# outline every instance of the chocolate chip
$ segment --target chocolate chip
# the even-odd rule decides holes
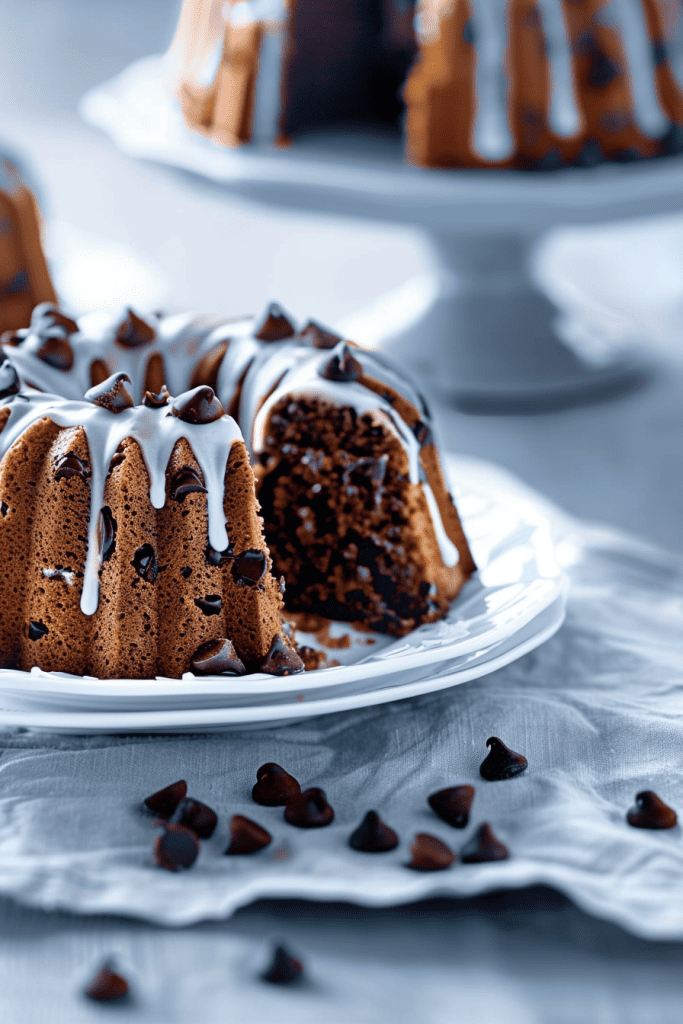
[[[49,633],[48,627],[41,621],[30,621],[28,629],[28,638],[32,641],[37,641]]]
[[[283,945],[278,945],[275,950],[271,964],[262,976],[263,980],[272,984],[284,985],[294,983],[302,976],[303,966],[300,960],[290,955]]]
[[[528,766],[528,761],[524,756],[512,750],[497,737],[490,737],[485,744],[490,748],[490,752],[480,766],[480,773],[483,778],[489,781],[498,781],[512,778],[524,772]]]
[[[165,819],[170,819],[173,815],[181,801],[185,799],[187,792],[187,783],[182,779],[156,792],[144,800],[145,806],[159,817]]]
[[[112,556],[116,546],[116,539],[117,523],[112,514],[111,510],[108,506],[104,506],[101,510],[100,515],[100,539],[102,554],[102,561],[105,562]]]
[[[340,351],[332,357],[323,369],[321,374],[323,378],[332,381],[349,383],[359,381],[363,373],[363,368],[359,361],[354,358],[350,350],[346,344],[342,344]]]
[[[232,572],[236,583],[254,586],[260,582],[266,574],[267,566],[267,558],[264,553],[256,549],[249,549],[237,556],[232,568]]]
[[[431,429],[427,424],[421,421],[418,421],[413,428],[413,432],[418,442],[422,447],[433,444],[433,437]]]
[[[42,336],[56,336],[66,337],[78,332],[78,324],[72,319],[63,314],[51,302],[42,302],[34,308],[31,318],[31,327],[34,332]]]
[[[496,861],[508,859],[509,851],[507,847],[497,839],[488,823],[483,823],[462,850],[460,855],[461,863],[479,863]]]
[[[9,359],[5,358],[0,366],[0,399],[5,399],[19,392],[20,388],[18,375],[14,367]]]
[[[211,565],[216,567],[224,564],[230,561],[234,558],[234,552],[230,543],[227,548],[222,551],[217,551],[208,543],[205,552],[205,557],[207,562]]]
[[[182,502],[187,494],[196,493],[208,493],[207,489],[202,483],[199,474],[194,468],[188,466],[184,466],[174,474],[171,484],[170,493],[172,500]]]
[[[225,855],[247,855],[257,852],[271,844],[272,838],[270,833],[255,822],[248,818],[239,814],[233,816],[230,822],[231,843],[225,851]]]
[[[636,805],[627,812],[627,822],[634,827],[652,829],[666,829],[673,828],[677,823],[677,815],[675,811],[661,800],[659,796],[652,791],[642,791],[636,795]]]
[[[99,406],[106,409],[112,413],[117,414],[134,406],[134,401],[127,386],[132,382],[130,378],[126,373],[114,373],[103,382],[89,389],[85,394],[85,400],[90,401]]]
[[[10,510],[10,506],[4,501],[0,501],[0,517],[4,518]]]
[[[240,676],[246,674],[246,668],[237,654],[231,640],[224,638],[220,638],[203,643],[193,655],[191,660],[192,670],[199,675],[217,675]]]
[[[371,810],[367,812],[362,822],[349,838],[349,846],[358,851],[371,853],[391,851],[400,843],[396,832],[383,822],[376,811]]]
[[[90,474],[89,469],[83,461],[73,453],[68,453],[59,458],[56,464],[55,471],[55,480],[66,479],[77,477],[85,481]]]
[[[183,578],[187,579],[191,576],[192,572],[192,567],[183,567],[180,571]]]
[[[602,51],[597,51],[592,56],[587,76],[587,81],[590,86],[597,89],[603,88],[607,86],[619,75],[620,71],[618,64]]]
[[[176,823],[190,830],[200,839],[207,839],[212,836],[219,821],[216,812],[207,805],[199,801],[187,797],[179,805],[176,812]]]
[[[317,349],[326,350],[334,349],[339,342],[343,340],[341,336],[335,334],[310,320],[301,331],[300,336],[303,341],[307,342]]]
[[[324,791],[319,788],[310,788],[292,797],[286,804],[284,815],[286,822],[301,828],[311,828],[328,826],[334,818],[334,811],[327,801]]]
[[[264,806],[284,806],[288,801],[301,792],[301,788],[299,782],[279,765],[275,763],[266,763],[257,770],[257,781],[252,790],[252,797],[255,802]]]
[[[145,391],[142,403],[145,406],[151,408],[160,408],[168,404],[171,398],[171,397],[166,385],[163,385],[161,391],[158,393],[154,393],[150,391]]]
[[[195,605],[207,616],[220,614],[222,607],[222,598],[218,595],[208,595],[202,598],[195,598],[194,601]]]
[[[136,550],[132,563],[138,575],[144,580],[151,583],[155,583],[158,573],[158,566],[156,554],[151,544],[145,544]]]
[[[170,871],[178,871],[190,868],[196,860],[200,850],[200,843],[195,833],[182,825],[163,823],[164,833],[156,839],[153,853],[155,864],[160,867]]]
[[[90,375],[91,387],[95,387],[101,384],[108,379],[111,374],[111,370],[104,360],[97,358],[91,362],[90,369]]]
[[[171,402],[170,407],[171,414],[182,420],[191,424],[205,424],[216,421],[225,415],[225,410],[219,400],[215,395],[213,389],[206,385],[202,385],[180,395]]]
[[[281,637],[277,635],[272,642],[268,653],[259,666],[259,671],[277,676],[287,676],[304,671],[304,663],[297,653],[288,646]]]
[[[68,339],[63,337],[47,336],[37,351],[36,354],[42,361],[55,368],[62,371],[68,371],[72,369],[74,361],[74,354]]]
[[[428,798],[428,803],[435,813],[444,821],[455,828],[464,828],[468,825],[469,814],[476,790],[470,785],[462,785],[453,787],[445,788],[432,794]]]
[[[155,337],[155,330],[128,307],[126,317],[120,324],[117,330],[115,338],[116,342],[126,348],[137,348],[151,343]]]
[[[127,980],[121,975],[113,971],[108,963],[105,963],[85,990],[85,994],[92,1000],[101,1001],[110,1001],[120,999],[128,994],[129,988]]]
[[[254,337],[264,342],[275,342],[295,335],[296,331],[294,326],[277,303],[271,303],[267,308],[260,321],[254,328]]]
[[[418,833],[410,847],[411,859],[407,866],[414,870],[425,871],[445,870],[457,859],[455,853],[443,842],[430,834]]]

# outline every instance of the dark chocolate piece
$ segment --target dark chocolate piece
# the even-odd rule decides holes
[[[361,363],[355,359],[347,345],[343,344],[339,353],[333,355],[322,371],[322,377],[331,381],[347,383],[359,381],[364,372]]]
[[[117,343],[126,348],[137,348],[151,343],[155,338],[155,330],[128,307],[126,317],[120,324],[117,330],[115,339]]]
[[[435,813],[444,821],[455,828],[463,828],[467,826],[470,811],[476,790],[470,785],[461,785],[442,789],[428,796],[428,803]]]
[[[620,73],[619,65],[601,50],[596,50],[592,56],[587,76],[587,82],[592,88],[601,89],[609,85]]]
[[[43,302],[34,307],[31,317],[31,330],[41,336],[67,337],[78,332],[78,325],[74,320],[62,313],[51,302]]]
[[[479,863],[496,861],[508,859],[509,855],[509,850],[503,843],[498,840],[488,823],[483,823],[462,849],[460,857],[462,863]]]
[[[427,424],[421,421],[418,421],[413,428],[413,432],[418,442],[422,447],[433,444],[433,437],[431,429]]]
[[[171,402],[170,407],[171,414],[186,422],[193,424],[204,424],[213,422],[225,415],[225,410],[212,388],[206,385],[202,385],[179,395]]]
[[[89,469],[83,461],[73,453],[69,453],[60,457],[56,464],[55,471],[55,479],[57,480],[78,477],[85,481],[90,474]]]
[[[190,798],[185,798],[178,806],[174,818],[175,822],[194,832],[198,839],[207,839],[211,837],[217,825],[218,819],[216,812],[206,804]]]
[[[68,371],[73,367],[74,359],[74,354],[67,337],[47,336],[37,351],[36,354],[42,361],[59,370]]]
[[[30,621],[28,629],[28,638],[32,641],[40,640],[41,638],[49,633],[48,627],[41,621]]]
[[[257,781],[252,790],[252,797],[255,802],[264,806],[283,806],[292,798],[301,792],[301,787],[298,781],[288,773],[278,764],[270,762],[263,765],[257,770]]]
[[[181,502],[187,494],[196,493],[208,493],[207,488],[202,484],[198,471],[189,466],[185,466],[176,472],[172,479],[170,493],[172,499]]]
[[[276,636],[272,642],[268,653],[259,666],[259,671],[277,676],[287,676],[303,672],[305,667],[303,661],[296,652],[286,645],[282,637]]]
[[[300,828],[311,828],[328,826],[334,819],[334,810],[327,801],[325,793],[322,789],[314,787],[304,791],[293,797],[286,804],[284,815],[287,822]]]
[[[208,616],[221,614],[222,606],[222,598],[218,595],[207,595],[202,598],[195,598],[194,601],[195,605],[200,608],[203,613]]]
[[[501,740],[495,736],[487,739],[486,744],[490,749],[489,753],[480,766],[480,775],[488,781],[498,781],[512,778],[524,772],[528,766],[527,758],[511,749]]]
[[[349,846],[358,851],[371,853],[391,851],[400,843],[396,832],[387,825],[379,816],[376,811],[371,810],[367,812],[362,822],[349,838]]]
[[[0,399],[5,399],[19,392],[20,388],[18,375],[13,365],[9,359],[5,358],[0,366]]]
[[[138,548],[135,553],[132,564],[135,570],[140,577],[147,582],[152,583],[156,581],[158,573],[158,566],[156,554],[151,544],[145,544]]]
[[[255,326],[254,335],[259,341],[273,342],[294,336],[296,332],[295,328],[282,309],[277,303],[271,303],[267,308],[261,319],[260,323]]]
[[[121,975],[112,970],[110,964],[105,963],[93,979],[85,991],[85,993],[90,999],[98,1001],[111,1001],[120,999],[128,994],[129,988],[127,980]]]
[[[192,669],[197,675],[217,675],[240,676],[246,674],[246,668],[237,654],[231,640],[224,638],[219,638],[207,642],[201,645],[194,654],[191,661]]]
[[[90,376],[91,386],[95,387],[103,383],[111,374],[111,370],[104,360],[97,358],[91,362],[90,371]]]
[[[179,824],[170,824],[163,822],[164,833],[156,839],[153,853],[155,864],[160,867],[170,871],[178,871],[188,869],[193,865],[200,851],[200,843],[194,831]]]
[[[239,814],[233,816],[230,822],[231,843],[225,851],[225,855],[247,855],[257,852],[271,844],[272,836],[268,831],[249,818]]]
[[[444,843],[436,837],[425,833],[418,833],[410,847],[411,859],[407,866],[413,870],[426,871],[444,870],[452,865],[456,858],[455,853]]]
[[[100,534],[102,554],[102,561],[104,562],[108,560],[114,552],[116,545],[116,539],[117,523],[112,514],[111,510],[108,506],[104,506],[101,510],[100,515]]]
[[[313,321],[309,321],[301,331],[300,336],[303,341],[307,342],[317,349],[326,350],[334,349],[339,342],[343,340],[342,337],[324,328]]]
[[[131,384],[131,379],[127,374],[120,372],[112,375],[103,382],[89,389],[85,394],[85,399],[116,414],[134,406],[134,400],[127,386]]]
[[[248,549],[237,556],[232,567],[232,572],[236,583],[253,586],[258,584],[266,574],[267,566],[267,557],[263,552],[256,549]]]
[[[205,552],[205,556],[208,563],[213,566],[219,566],[231,561],[234,557],[234,552],[230,543],[227,548],[222,551],[217,551],[208,543]]]
[[[653,829],[669,829],[675,827],[677,823],[677,815],[675,811],[661,800],[659,796],[652,791],[647,790],[636,794],[636,804],[627,812],[627,820],[630,825],[640,828]]]
[[[166,819],[170,819],[173,815],[181,801],[185,799],[187,792],[187,784],[184,780],[180,780],[156,792],[144,800],[145,806],[160,818]]]
[[[159,393],[154,393],[150,391],[145,391],[142,403],[144,405],[151,408],[159,408],[167,405],[171,398],[171,397],[166,385],[163,385]]]
[[[278,945],[275,950],[271,964],[262,976],[263,980],[273,984],[282,985],[292,984],[301,978],[303,971],[303,966],[300,960],[291,956],[283,945]]]

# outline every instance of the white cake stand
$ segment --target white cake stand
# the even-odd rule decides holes
[[[210,178],[252,199],[281,206],[416,225],[427,234],[434,252],[436,269],[430,278],[413,283],[352,322],[359,341],[381,344],[393,351],[420,378],[470,412],[538,411],[613,397],[639,385],[646,375],[643,361],[632,354],[594,347],[588,359],[564,344],[560,313],[537,287],[531,272],[531,255],[538,237],[550,228],[569,223],[589,223],[671,211],[683,207],[683,157],[549,173],[417,169],[404,163],[400,139],[350,131],[308,135],[286,149],[251,146],[229,151],[186,129],[168,89],[162,57],[142,59],[82,99],[81,112],[85,119],[108,132],[121,148],[133,155],[158,160]]]

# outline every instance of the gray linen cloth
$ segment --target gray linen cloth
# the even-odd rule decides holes
[[[178,925],[225,917],[259,897],[301,897],[387,907],[435,895],[461,896],[540,883],[556,887],[582,908],[645,937],[683,938],[683,845],[680,826],[664,833],[634,829],[624,819],[638,791],[650,788],[683,813],[683,561],[626,536],[574,522],[546,504],[557,538],[557,551],[572,580],[567,621],[556,636],[534,652],[495,674],[433,695],[311,720],[288,727],[206,735],[65,737],[6,732],[0,738],[0,893],[32,906],[84,913],[128,914],[159,923]],[[188,780],[189,794],[217,809],[220,824],[190,871],[173,875],[152,865],[154,832],[139,806],[144,796],[181,777]],[[259,808],[249,797],[257,768],[266,760],[281,763],[306,786],[322,786],[337,814],[331,827],[303,831],[284,823],[282,808]],[[478,865],[455,864],[446,871],[420,874],[405,867],[415,832],[430,832],[458,851],[482,821],[488,821],[512,852],[508,861]],[[468,829],[454,830],[433,815],[425,799],[435,789],[461,783],[473,783],[476,794]],[[371,855],[350,850],[346,840],[368,809],[375,809],[399,833],[401,845],[389,854]],[[514,780],[486,783],[477,772],[492,734],[528,756],[529,771]],[[254,856],[224,857],[230,816],[236,812],[253,818],[273,833],[272,845]],[[502,489],[525,491],[503,472],[472,463]]]

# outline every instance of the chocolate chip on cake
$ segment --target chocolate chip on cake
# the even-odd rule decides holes
[[[222,606],[222,598],[218,595],[207,595],[202,598],[195,598],[194,603],[204,614],[208,616],[221,614]]]
[[[85,481],[90,475],[90,471],[84,462],[73,453],[69,453],[59,458],[56,464],[55,471],[55,480],[68,479],[75,477],[79,477]]]
[[[327,826],[334,820],[334,810],[327,801],[324,791],[319,788],[310,788],[291,798],[286,805],[284,815],[287,822],[300,828],[314,828]]]
[[[136,550],[132,563],[136,572],[145,582],[155,583],[158,573],[158,565],[155,551],[151,544],[145,544]]]
[[[101,383],[89,389],[85,394],[85,399],[113,413],[117,414],[134,406],[134,400],[127,386],[131,384],[131,379],[126,373],[114,373]]]
[[[363,368],[360,362],[354,358],[347,344],[342,344],[339,351],[334,354],[322,370],[322,377],[331,381],[347,383],[359,381],[363,374]]]
[[[464,847],[461,852],[460,857],[462,863],[479,863],[496,861],[508,859],[509,855],[509,850],[503,843],[498,840],[488,823],[483,823]]]
[[[102,562],[107,561],[114,552],[116,544],[116,539],[117,523],[112,514],[111,510],[108,506],[104,506],[100,512],[99,528],[100,542],[102,553]]]
[[[428,425],[421,421],[418,421],[413,428],[413,431],[416,438],[421,447],[424,447],[433,443],[433,437],[431,429]]]
[[[163,385],[159,393],[154,393],[148,390],[145,392],[142,403],[144,405],[151,408],[160,408],[168,404],[171,399],[171,396],[165,384]]]
[[[0,365],[0,399],[5,399],[18,393],[20,389],[19,379],[16,371],[10,360],[6,357]]]
[[[301,978],[303,971],[303,966],[300,960],[292,956],[283,945],[278,945],[274,951],[272,962],[262,976],[263,980],[272,984],[283,985],[292,984]]]
[[[206,561],[211,565],[216,566],[222,565],[234,559],[234,552],[232,546],[229,544],[227,548],[222,551],[217,551],[208,543],[205,550]]]
[[[200,851],[200,844],[195,832],[179,824],[173,824],[163,823],[164,833],[155,841],[153,856],[156,865],[167,870],[175,872],[188,869],[193,865]]]
[[[196,493],[208,493],[207,488],[202,484],[198,471],[189,466],[184,466],[175,473],[171,481],[170,493],[172,500],[182,502],[187,494]]]
[[[265,658],[259,666],[259,671],[278,676],[287,676],[303,672],[305,668],[304,663],[297,653],[288,646],[281,637],[275,637]]]
[[[36,354],[42,361],[59,370],[66,371],[72,369],[74,361],[74,354],[71,345],[66,337],[47,336],[38,349]]]
[[[236,583],[254,586],[261,582],[267,571],[267,557],[262,551],[255,549],[249,549],[236,556],[232,569],[233,576]]]
[[[279,305],[272,302],[267,308],[259,323],[255,326],[254,335],[258,340],[269,342],[275,342],[295,335],[296,329]]]
[[[292,798],[301,792],[301,786],[297,780],[278,764],[270,762],[263,765],[257,770],[257,781],[252,790],[252,797],[255,802],[264,806],[283,806]]]
[[[647,790],[636,794],[636,805],[627,812],[627,822],[634,827],[659,830],[660,829],[669,829],[675,827],[677,823],[677,813],[670,807],[654,792]]]
[[[218,822],[218,818],[216,812],[206,804],[191,798],[185,798],[179,805],[174,817],[177,823],[192,831],[200,839],[207,839],[212,836]]]
[[[225,855],[247,855],[257,852],[271,844],[272,836],[268,831],[250,819],[242,815],[234,815],[230,822],[230,829],[231,843],[225,851]]]
[[[342,337],[330,331],[313,321],[309,321],[301,331],[300,336],[303,341],[307,342],[317,349],[326,350],[330,350],[335,348],[339,342],[343,340]]]
[[[126,348],[136,348],[149,344],[154,340],[156,335],[154,329],[128,307],[125,319],[120,324],[116,332],[115,338],[117,343]]]
[[[191,661],[192,669],[197,675],[217,675],[240,676],[246,674],[246,668],[236,652],[234,646],[228,638],[219,638],[207,642],[201,645],[194,654]]]
[[[181,801],[185,799],[187,792],[187,784],[185,780],[179,780],[144,799],[144,805],[157,816],[164,819],[170,819],[173,815]]]
[[[396,848],[399,842],[398,836],[379,816],[376,811],[371,810],[367,812],[362,822],[349,838],[349,846],[358,851],[371,853],[380,852],[386,852]]]
[[[480,775],[488,781],[498,781],[512,778],[524,772],[528,766],[527,758],[511,749],[501,740],[495,736],[487,739],[486,744],[490,749],[489,753],[480,766]]]
[[[109,963],[105,963],[98,972],[85,990],[85,994],[91,999],[97,1001],[111,1001],[120,999],[127,995],[129,991],[128,981],[122,975],[113,971]]]
[[[184,421],[193,424],[205,424],[213,422],[225,415],[225,410],[211,387],[202,385],[180,395],[171,401],[170,408],[171,414]]]
[[[428,802],[433,811],[444,821],[455,828],[464,828],[468,824],[469,814],[476,790],[470,785],[461,785],[440,790],[428,796]]]
[[[28,628],[28,638],[32,641],[40,640],[41,638],[49,633],[48,627],[41,621],[30,621]]]
[[[413,870],[426,871],[444,870],[452,865],[456,858],[455,853],[444,843],[436,837],[425,833],[418,833],[410,847],[411,859],[407,866]]]

